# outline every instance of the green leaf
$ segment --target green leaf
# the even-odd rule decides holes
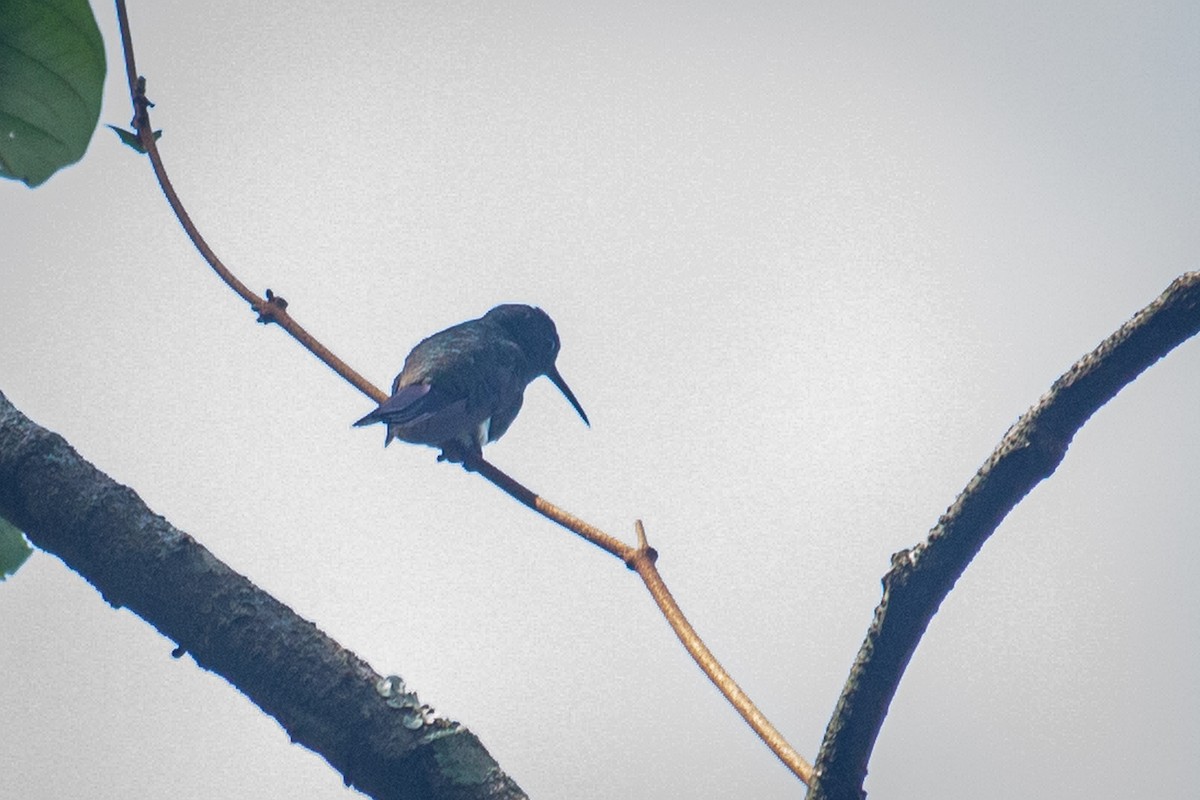
[[[133,131],[126,130],[117,126],[108,124],[106,126],[113,130],[119,138],[121,142],[141,154],[146,154],[147,150],[142,146],[141,141],[137,133]],[[162,137],[162,130],[157,130],[153,132],[153,138],[156,142]]]
[[[32,552],[22,532],[2,517],[0,517],[0,582],[8,576],[15,573]]]
[[[0,0],[0,176],[21,180],[32,188],[44,182],[56,171],[79,160],[85,152],[99,116],[106,65],[102,39],[87,0]]]

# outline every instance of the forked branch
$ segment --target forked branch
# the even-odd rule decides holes
[[[862,787],[873,746],[902,675],[932,616],[980,548],[1012,508],[1038,483],[1052,474],[1061,462],[1072,439],[1090,416],[1156,361],[1200,330],[1200,271],[1178,277],[1165,292],[1061,376],[1048,392],[1011,427],[988,459],[922,543],[893,555],[891,569],[884,578],[884,593],[828,727],[808,795],[811,800],[862,800]]]

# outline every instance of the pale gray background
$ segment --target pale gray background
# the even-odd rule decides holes
[[[588,431],[546,380],[530,387],[525,411],[489,457],[555,501],[630,540],[634,518],[644,517],[668,582],[711,647],[800,750],[812,758],[872,611],[891,552],[920,540],[1010,425],[1072,363],[1200,259],[1200,4],[1185,2],[827,4],[299,3],[132,3],[135,33],[167,164],[197,223],[246,283],[283,293],[299,320],[382,387],[420,337],[508,300],[542,304],[557,321],[564,344],[559,365],[594,422]],[[201,264],[163,202],[146,163],[102,130],[84,161],[36,192],[0,185],[0,390],[159,512],[383,672],[399,672],[440,712],[465,722],[534,797],[795,797],[802,791],[689,662],[632,573],[422,448],[382,445],[383,431],[349,428],[372,404],[247,310]],[[880,737],[867,787],[875,798],[1195,797],[1200,728],[1198,413],[1200,345],[1192,341],[1127,389],[1081,432],[1061,469],[1009,518],[944,605],[915,657]],[[39,553],[0,592],[0,793],[15,797],[351,797],[336,774],[222,681],[168,655],[173,645],[126,611],[116,612],[55,558]],[[129,120],[111,8],[98,6],[112,62],[103,122]]]

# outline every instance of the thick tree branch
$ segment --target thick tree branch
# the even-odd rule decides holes
[[[808,797],[812,800],[859,800],[865,796],[862,787],[873,746],[901,677],[930,620],[963,571],[1010,510],[1039,482],[1052,474],[1062,460],[1073,437],[1091,415],[1152,364],[1200,330],[1200,271],[1182,275],[1158,298],[1067,371],[1036,404],[1019,419],[923,542],[892,557],[892,568],[884,578],[882,598],[826,732]]]
[[[61,437],[30,422],[0,392],[0,514],[22,529],[36,546],[55,554],[93,584],[113,607],[126,606],[180,646],[175,653],[190,652],[199,665],[225,678],[283,726],[293,740],[322,755],[352,785],[374,798],[421,799],[524,798],[522,791],[503,773],[473,733],[453,722],[426,717],[411,701],[388,692],[391,685],[364,662],[220,561],[192,538],[149,510],[133,490],[116,483],[79,456]]]

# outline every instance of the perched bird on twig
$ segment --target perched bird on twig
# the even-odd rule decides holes
[[[542,309],[520,304],[502,304],[490,310],[483,317],[456,325],[425,338],[410,352],[392,386],[392,397],[353,425],[360,426],[381,422],[387,425],[386,445],[394,439],[441,448],[440,460],[462,463],[468,456],[481,456],[482,446],[503,436],[521,409],[525,387],[538,376],[547,375],[589,426],[586,414],[554,364],[561,345],[555,325]]]

